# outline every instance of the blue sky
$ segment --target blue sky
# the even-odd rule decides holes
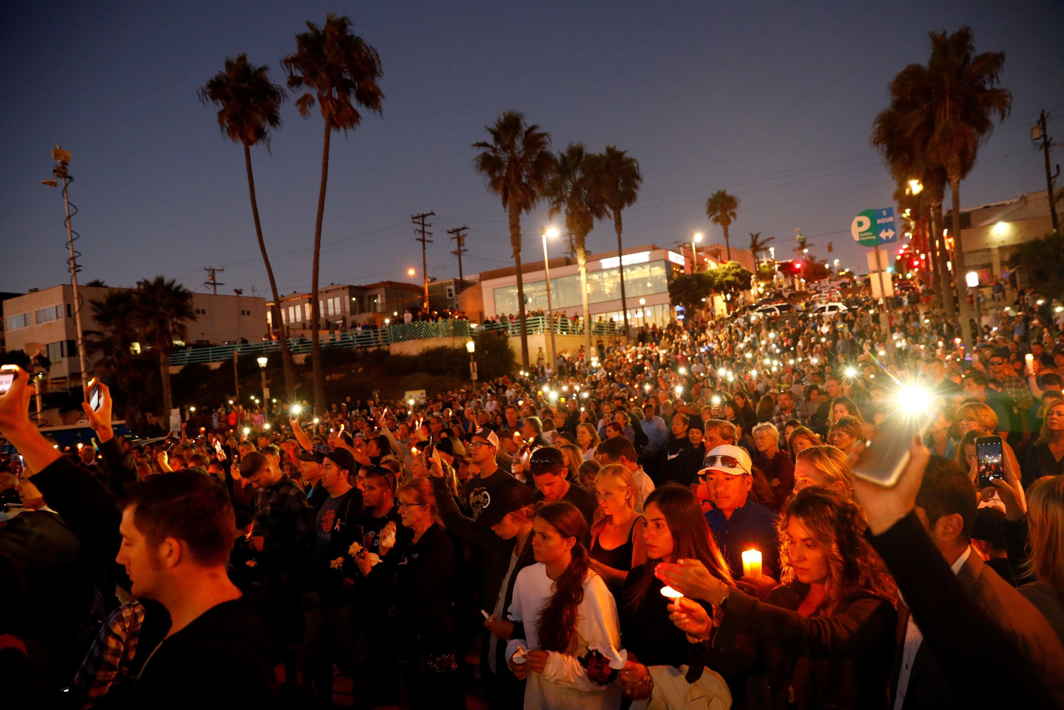
[[[243,51],[283,82],[280,64],[306,20],[322,21],[329,11],[351,16],[357,32],[381,52],[385,111],[334,142],[324,236],[322,283],[405,279],[405,267],[421,263],[408,216],[420,211],[437,212],[428,272],[439,279],[458,275],[445,229],[468,224],[467,273],[511,263],[504,213],[472,168],[473,144],[501,111],[515,108],[550,132],[558,150],[578,140],[594,151],[612,143],[639,158],[645,182],[638,202],[626,215],[625,243],[670,245],[700,228],[717,243],[721,232],[705,220],[704,199],[724,187],[742,200],[732,244],[745,245],[752,230],[777,236],[777,255],[790,250],[799,227],[822,257],[830,240],[845,264],[864,270],[864,255],[847,234],[850,220],[859,210],[888,206],[893,185],[868,139],[873,117],[886,105],[888,80],[906,63],[927,61],[927,30],[973,26],[978,50],[1006,51],[1003,85],[1015,92],[1012,116],[995,131],[961,193],[966,207],[1044,188],[1041,158],[1027,134],[1042,107],[1055,113],[1049,129],[1064,142],[1064,45],[1053,35],[1060,9],[1050,0],[1032,0],[1020,10],[997,2],[932,2],[913,9],[894,3],[749,2],[727,7],[703,2],[538,4],[523,7],[484,2],[294,3],[281,2],[85,3],[14,1],[0,30],[0,52],[10,71],[13,100],[0,116],[5,162],[0,171],[0,230],[4,246],[0,291],[47,287],[66,279],[61,197],[38,182],[50,174],[50,149],[56,142],[71,150],[84,276],[123,286],[160,272],[201,291],[207,265],[224,267],[225,286],[266,295],[268,288],[255,244],[240,149],[220,135],[211,109],[200,104],[195,91],[231,56]],[[302,119],[289,102],[270,152],[259,148],[254,157],[265,231],[282,291],[307,290],[321,154],[321,119]],[[534,260],[546,214],[543,209],[525,217],[525,253]],[[613,230],[604,222],[589,237],[593,251],[611,249]]]

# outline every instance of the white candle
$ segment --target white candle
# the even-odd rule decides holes
[[[681,598],[685,595],[670,586],[663,586],[660,591],[661,594],[667,598],[674,600]]]
[[[741,554],[744,577],[756,577],[762,575],[762,555],[760,551],[756,549],[746,549]]]

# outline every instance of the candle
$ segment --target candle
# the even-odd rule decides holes
[[[744,577],[756,577],[762,575],[762,555],[760,551],[756,549],[746,549],[741,554]]]
[[[684,594],[675,589],[670,586],[663,586],[660,591],[663,596],[670,599],[675,600],[682,598]]]
[[[1026,367],[1027,371],[1033,374],[1034,370],[1034,357],[1032,353],[1028,353],[1025,355]]]

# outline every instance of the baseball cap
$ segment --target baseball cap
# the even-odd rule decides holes
[[[717,446],[706,454],[703,464],[704,470],[718,471],[730,475],[750,475],[752,471],[752,464],[750,456],[743,448],[734,445],[727,444]]]
[[[535,498],[536,492],[534,488],[515,480],[497,488],[491,494],[484,488],[480,494],[487,499],[476,521],[490,527],[499,523],[508,514],[533,503]],[[474,491],[474,496],[479,492]]]
[[[323,454],[324,458],[332,461],[340,468],[353,473],[358,470],[358,466],[354,459],[353,455],[347,450],[342,448],[335,448]]]
[[[307,451],[301,448],[296,453],[296,458],[302,461],[308,461],[318,463],[322,463],[324,459],[324,453],[317,450],[313,451]]]
[[[554,447],[541,447],[533,452],[529,461],[529,467],[533,475],[537,475],[548,472],[557,471],[564,467],[565,461],[562,452],[558,449]]]

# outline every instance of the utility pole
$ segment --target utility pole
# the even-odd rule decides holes
[[[432,211],[411,215],[411,220],[415,225],[417,235],[414,240],[421,242],[423,274],[423,311],[427,314],[429,310],[429,292],[428,287],[429,279],[427,269],[427,244],[434,242],[431,238],[432,233],[429,229],[432,225],[427,222],[427,218],[437,214]]]
[[[1040,142],[1043,151],[1050,213],[1053,232],[1060,233],[1060,227],[1056,204],[1054,183],[1060,172],[1060,165],[1056,166],[1055,171],[1051,169],[1051,161],[1050,154],[1054,143],[1047,130],[1047,113],[1042,109],[1038,120],[1031,130],[1031,137],[1033,141]]]
[[[462,263],[462,255],[469,250],[465,248],[466,233],[469,229],[466,225],[452,229],[446,231],[456,243],[456,249],[450,253],[456,256],[458,260],[459,280],[460,284],[464,283],[464,275]]]
[[[217,281],[217,273],[224,272],[224,268],[207,266],[203,268],[208,274],[207,279],[203,285],[212,289],[213,295],[217,295],[217,290],[219,286],[223,286],[226,284]]]

